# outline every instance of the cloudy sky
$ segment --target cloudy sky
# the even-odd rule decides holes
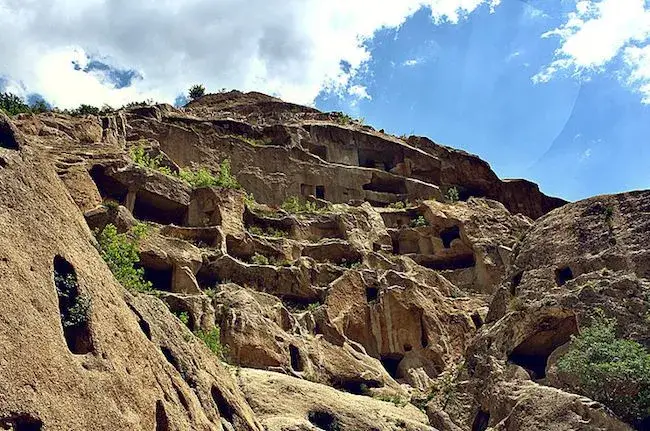
[[[222,88],[261,91],[325,110],[342,110],[395,134],[421,134],[445,144],[476,153],[488,161],[502,178],[527,178],[539,183],[544,192],[573,200],[596,194],[650,187],[650,1],[638,0],[255,0],[0,0],[0,90],[13,92],[27,98],[39,95],[58,107],[75,107],[82,103],[118,106],[128,101],[149,99],[174,103],[193,83],[203,83],[212,92]]]

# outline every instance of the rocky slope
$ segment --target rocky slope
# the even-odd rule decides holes
[[[543,195],[535,184],[522,180],[501,181],[480,158],[418,137],[396,138],[337,114],[327,114],[256,93],[233,92],[206,96],[179,110],[167,105],[133,107],[99,116],[75,117],[54,113],[0,117],[0,297],[6,306],[0,324],[0,429],[29,430],[488,430],[568,430],[645,429],[644,417],[627,418],[615,406],[596,402],[556,363],[598,308],[617,321],[618,335],[648,346],[648,302],[650,191],[600,197],[572,204]],[[127,236],[147,226],[137,243],[138,266],[154,290],[144,293],[121,286],[98,236],[108,226]],[[228,178],[225,158],[242,187],[203,187],[186,173]]]

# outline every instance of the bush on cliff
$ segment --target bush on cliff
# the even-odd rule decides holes
[[[205,87],[202,85],[193,85],[189,90],[188,95],[190,99],[191,100],[195,100],[205,95]]]
[[[576,378],[576,384],[571,389],[606,405],[620,417],[630,423],[638,424],[650,415],[650,355],[643,346],[634,341],[617,338],[615,331],[615,319],[605,318],[600,312],[593,324],[574,339],[568,352],[557,363],[558,370]]]
[[[139,262],[138,244],[147,234],[148,226],[144,224],[140,224],[131,229],[128,233],[118,233],[116,227],[112,224],[108,224],[102,231],[97,233],[97,238],[101,255],[116,278],[124,287],[133,292],[149,293],[153,290],[151,282],[147,281],[144,276],[144,269],[135,267]]]

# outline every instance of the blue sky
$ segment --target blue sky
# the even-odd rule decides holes
[[[458,24],[435,24],[425,9],[417,13],[400,28],[380,31],[368,44],[373,59],[354,80],[365,87],[371,100],[323,92],[316,100],[316,107],[325,110],[341,110],[363,118],[367,123],[395,134],[417,134],[431,137],[434,141],[474,153],[487,160],[500,176],[506,178],[525,178],[538,182],[544,192],[573,200],[595,195],[650,187],[650,105],[642,104],[638,94],[622,84],[612,72],[593,73],[581,80],[566,74],[545,83],[534,83],[532,77],[552,60],[558,45],[556,40],[540,36],[550,28],[557,27],[566,15],[558,8],[532,9],[531,3],[541,6],[550,2],[525,2],[515,0],[503,2],[493,15],[485,8],[475,11],[470,18]]]
[[[648,137],[650,106],[650,0],[399,0],[161,0],[157,2],[102,0],[52,0],[48,2],[0,0],[0,59],[0,90],[12,91],[28,100],[41,97],[53,106],[71,108],[84,104],[120,106],[131,101],[151,100],[179,104],[190,85],[201,83],[211,92],[224,88],[265,92],[293,102],[312,105],[326,111],[344,111],[390,133],[426,135],[437,142],[481,155],[502,178],[525,178],[537,182],[545,193],[573,200],[595,195],[650,187]]]

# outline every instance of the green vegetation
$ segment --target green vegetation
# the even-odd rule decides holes
[[[323,213],[329,211],[329,207],[319,208],[317,204],[313,202],[307,201],[294,196],[288,198],[282,203],[281,208],[285,211],[289,213],[296,214],[310,214]]]
[[[270,264],[269,259],[265,256],[261,254],[257,253],[255,253],[251,258],[251,263],[258,265],[268,265]]]
[[[189,319],[189,314],[185,311],[184,311],[177,314],[176,315],[179,319],[185,326],[189,326],[190,318]]]
[[[146,152],[144,146],[139,146],[135,147],[132,147],[130,151],[130,156],[134,162],[136,164],[141,167],[158,171],[166,175],[173,176],[173,174],[170,168],[162,165],[163,155],[159,154],[158,156],[154,157],[149,156]]]
[[[106,198],[102,203],[103,206],[110,210],[114,210],[118,208],[120,204],[119,203],[119,202],[115,200],[110,198]]]
[[[202,85],[193,85],[189,90],[188,95],[190,100],[192,100],[192,101],[204,96],[205,94],[205,87]]]
[[[321,303],[319,302],[315,302],[313,303],[309,303],[307,307],[307,310],[311,312],[315,311],[317,309],[321,306]]]
[[[219,187],[233,189],[241,189],[241,186],[235,177],[232,173],[229,159],[225,159],[221,162],[219,173],[215,176],[205,168],[199,168],[198,170],[186,169],[181,169],[178,173],[174,173],[169,167],[162,165],[163,157],[162,153],[154,158],[148,155],[143,145],[139,145],[130,149],[130,155],[135,164],[144,168],[151,169],[166,175],[178,178],[189,184],[192,188],[215,187]]]
[[[144,268],[135,268],[139,261],[138,244],[147,235],[149,228],[146,224],[140,223],[133,228],[127,233],[123,233],[119,234],[116,227],[112,224],[108,224],[101,232],[96,233],[97,238],[99,245],[99,251],[117,280],[126,288],[133,292],[148,293],[152,293],[152,284],[144,278]]]
[[[77,109],[71,111],[70,114],[74,116],[96,115],[94,116],[96,116],[100,114],[100,109],[94,106],[85,104],[81,104]]]
[[[88,317],[91,304],[91,300],[89,296],[83,295],[75,295],[78,290],[78,282],[74,274],[69,274],[63,275],[55,272],[54,278],[58,296],[66,302],[73,299],[71,306],[61,313],[61,320],[64,328],[76,327],[81,325],[88,321]]]
[[[397,395],[387,396],[389,395],[380,395],[375,398],[385,402],[390,402],[394,404],[395,406],[399,407],[403,407],[407,405],[408,404],[408,400],[403,399],[401,396]]]
[[[261,147],[273,144],[271,138],[266,137],[260,138],[262,139],[251,138],[241,135],[228,135],[225,137],[236,139],[247,143],[252,146],[257,147]]]
[[[193,333],[204,342],[209,349],[222,360],[225,360],[225,355],[226,357],[228,351],[227,346],[222,346],[220,338],[220,328],[217,324],[212,330],[208,331],[198,330]]]
[[[574,338],[569,350],[557,363],[559,371],[578,378],[578,382],[573,390],[605,404],[620,417],[631,423],[638,423],[650,415],[650,355],[641,344],[635,341],[617,338],[615,331],[616,321],[610,318],[605,318],[602,310],[597,310],[596,316],[591,326]]]
[[[262,228],[257,226],[252,226],[248,228],[249,232],[254,235],[270,237],[277,238],[284,238],[288,236],[287,232],[271,227]]]
[[[448,202],[453,203],[458,202],[459,200],[459,193],[457,188],[456,187],[452,187],[447,190],[445,197]]]
[[[416,227],[421,227],[428,226],[429,224],[427,220],[426,220],[424,216],[420,215],[415,219],[411,221],[410,226],[415,228]]]

